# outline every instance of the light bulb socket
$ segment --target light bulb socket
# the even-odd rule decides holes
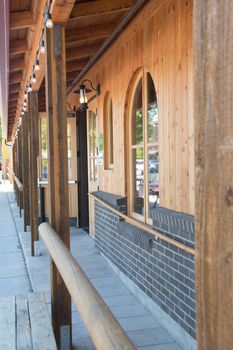
[[[36,83],[36,77],[35,73],[33,73],[31,81],[33,82],[31,83]]]
[[[46,27],[48,28],[52,28],[53,26],[52,16],[51,15],[49,11],[46,13]]]
[[[40,60],[36,59],[34,69],[36,70],[34,71],[39,71],[40,70],[40,66],[39,61]]]
[[[45,53],[45,43],[43,39],[42,40],[40,49],[40,53],[43,54]]]

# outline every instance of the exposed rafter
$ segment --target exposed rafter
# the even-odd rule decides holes
[[[135,0],[116,0],[112,1],[106,0],[101,0],[97,1],[93,1],[90,6],[89,2],[80,3],[76,3],[73,8],[70,18],[75,18],[93,16],[98,15],[104,13],[110,13],[129,10],[132,5],[134,1]]]
[[[70,61],[77,59],[93,56],[100,46],[100,44],[95,44],[88,46],[84,46],[77,48],[68,49],[66,54],[66,58],[67,62]]]
[[[10,30],[13,30],[31,27],[36,24],[35,23],[33,19],[32,14],[30,11],[19,11],[15,12],[11,12],[10,15]]]
[[[19,40],[14,40],[10,42],[10,56],[17,54],[25,53],[28,49],[28,44],[26,39],[21,39]]]
[[[13,72],[23,70],[25,67],[25,62],[24,58],[19,58],[21,59],[10,60],[10,71]]]

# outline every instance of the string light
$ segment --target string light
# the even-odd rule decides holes
[[[52,28],[53,26],[52,16],[51,15],[49,11],[48,11],[46,15],[46,27],[48,28]]]
[[[28,92],[32,92],[32,86],[30,82],[28,89]]]
[[[43,39],[42,40],[42,41],[40,49],[40,53],[43,54],[45,53],[45,43]]]
[[[35,62],[35,68],[34,66],[35,71],[39,71],[40,69],[40,67],[39,62],[38,57]]]
[[[27,97],[27,91],[25,89],[24,96],[25,100]]]
[[[31,83],[36,83],[36,77],[35,73],[33,73],[31,81],[33,82]]]
[[[22,115],[24,115],[24,111],[22,109],[21,114]]]
[[[26,98],[24,101],[24,106],[26,106],[27,105]]]

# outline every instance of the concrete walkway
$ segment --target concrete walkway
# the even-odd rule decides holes
[[[25,263],[17,233],[15,224],[13,218],[11,208],[9,204],[7,192],[11,190],[11,187],[9,185],[1,184],[0,187],[0,297],[9,296],[13,295],[26,293],[31,290],[31,287],[26,268]]]
[[[71,228],[71,252],[78,261],[94,285],[127,333],[135,345],[137,349],[150,350],[183,350],[175,341],[151,314],[148,310],[143,307],[124,285],[105,260],[100,254],[95,245],[95,241],[81,229]],[[23,221],[19,216],[19,211],[15,202],[13,193],[9,191],[8,195],[12,212],[19,232],[20,241],[22,242],[23,250],[25,255],[33,290],[46,292],[46,299],[50,310],[50,273],[49,264],[50,260],[46,249],[42,241],[40,241],[40,257],[31,257],[30,250],[30,232],[23,233]],[[72,305],[72,321],[73,343],[73,349],[85,350],[93,350],[95,348],[81,319],[75,305]],[[1,198],[2,206],[8,208],[9,219],[7,222],[12,225],[12,231],[14,226],[12,219],[10,223],[10,209],[7,200],[7,196],[4,192]],[[18,243],[17,236],[14,230],[13,240]],[[18,254],[21,254],[19,247]],[[25,277],[26,279],[26,273],[24,269]]]

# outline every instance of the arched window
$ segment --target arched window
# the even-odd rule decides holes
[[[105,97],[104,104],[104,165],[105,169],[112,169],[114,161],[113,156],[113,107],[112,100],[111,96],[109,92],[107,92]]]
[[[158,204],[159,194],[159,171],[158,128],[158,112],[157,99],[155,87],[151,76],[148,72],[141,70],[138,75],[133,87],[130,98],[129,121],[130,143],[129,141],[130,179],[129,194],[130,200],[129,207],[131,215],[147,223],[151,223],[151,219],[150,210]]]

